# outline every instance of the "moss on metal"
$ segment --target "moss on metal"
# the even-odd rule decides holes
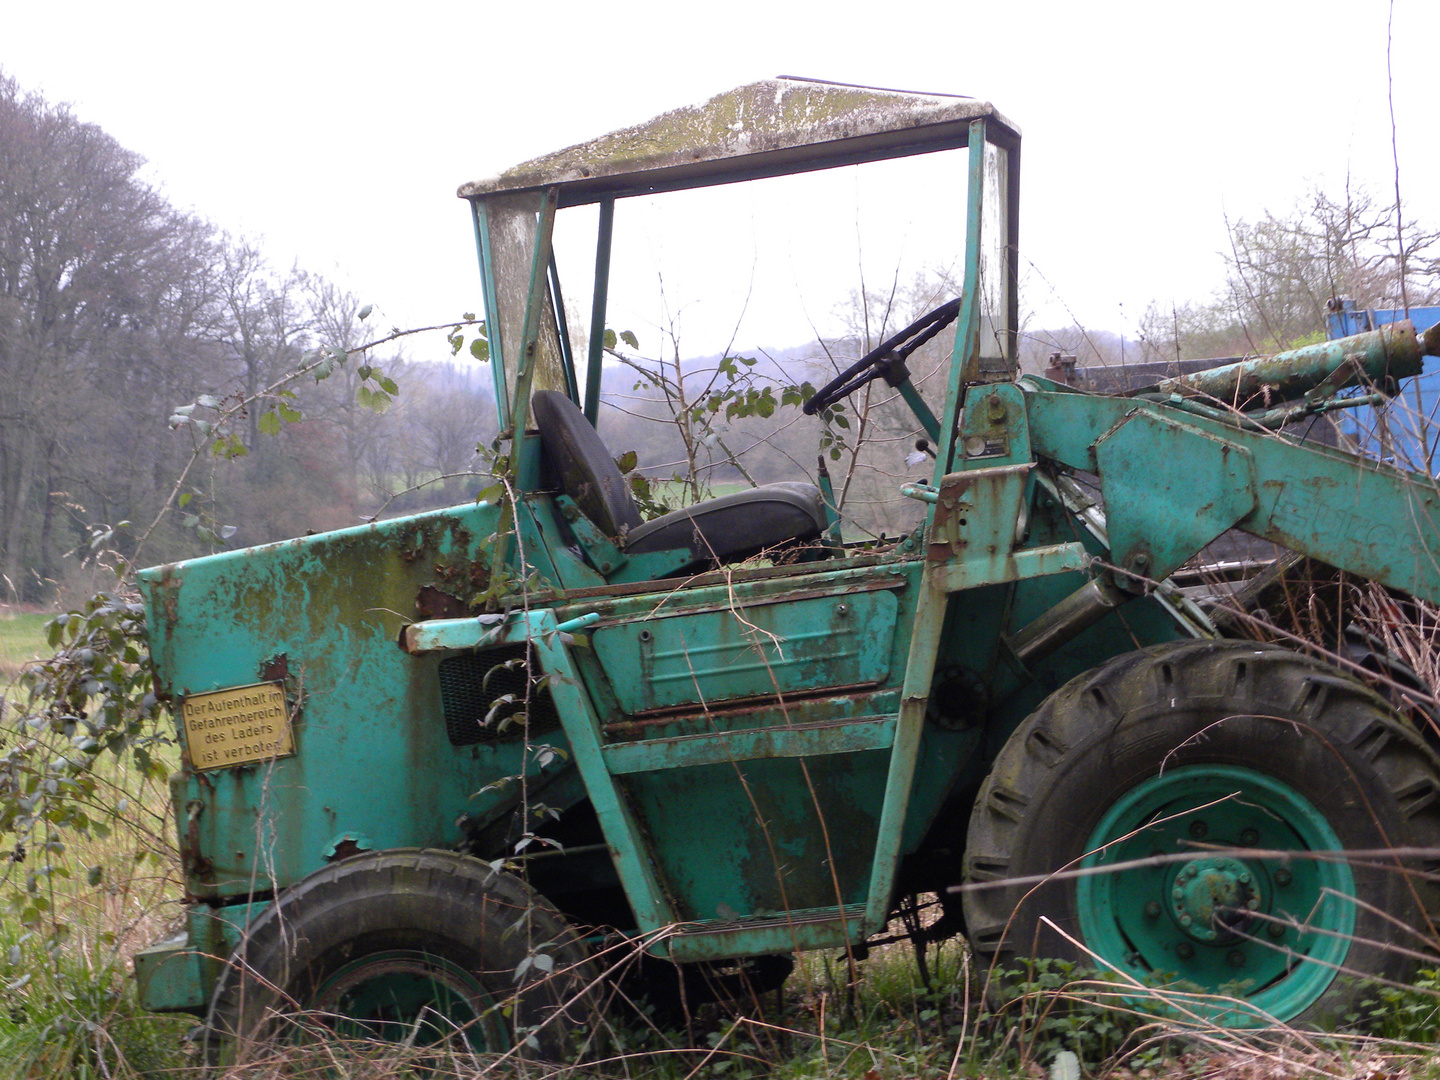
[[[989,103],[968,98],[873,89],[789,79],[760,81],[720,94],[703,103],[673,110],[645,123],[521,163],[493,178],[461,185],[459,196],[470,197],[556,184],[650,172],[904,130],[960,122],[996,113]]]

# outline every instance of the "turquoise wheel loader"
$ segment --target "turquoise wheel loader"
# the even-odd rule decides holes
[[[1440,841],[1440,761],[1429,721],[1314,653],[1236,636],[1239,622],[1174,577],[1213,541],[1238,531],[1423,602],[1440,602],[1435,482],[1286,434],[1295,420],[1361,402],[1373,405],[1440,350],[1440,335],[1398,322],[1361,335],[1111,394],[1085,393],[1017,369],[1020,131],[986,101],[781,79],[754,84],[460,187],[473,215],[500,432],[496,485],[484,500],[153,568],[141,573],[157,688],[172,709],[184,759],[172,790],[185,887],[184,930],[135,959],[143,1004],[202,1016],[216,1059],[235,1060],[301,1022],[353,1037],[466,1041],[476,1049],[566,1058],[585,1053],[614,994],[676,1000],[779,985],[800,950],[860,950],[925,896],[938,907],[926,935],[965,934],[977,967],[1013,979],[1029,957],[1076,960],[1221,1025],[1329,1023],[1349,1011],[1366,979],[1403,980],[1433,943]],[[937,153],[953,152],[958,294],[847,367],[803,404],[814,427],[877,379],[907,407],[931,454],[903,486],[917,524],[883,541],[848,537],[823,474],[735,491],[647,519],[598,424],[612,245],[627,201]],[[565,298],[554,236],[577,213],[595,261],[588,298]],[[916,348],[954,339],[931,406],[912,376]]]

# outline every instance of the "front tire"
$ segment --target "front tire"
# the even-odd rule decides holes
[[[967,882],[998,884],[966,892],[964,906],[973,948],[981,961],[1009,969],[1018,957],[1048,957],[1095,964],[1089,953],[1139,981],[1182,982],[1202,994],[1185,1005],[1218,1023],[1246,1026],[1299,1021],[1333,1024],[1353,1008],[1361,976],[1403,981],[1415,965],[1401,950],[1421,950],[1433,937],[1440,896],[1413,861],[1390,856],[1338,860],[1322,852],[1440,846],[1440,759],[1376,694],[1315,660],[1269,646],[1235,642],[1189,642],[1128,654],[1074,680],[1050,697],[1006,742],[974,806],[965,861]],[[1096,872],[1058,881],[1009,885],[1003,881],[1077,869]],[[1315,852],[1311,858],[1265,858],[1258,851]]]
[[[226,1063],[243,1060],[255,1049],[289,1038],[308,1040],[317,1029],[341,1038],[460,1046],[471,1051],[498,1053],[511,1050],[559,1061],[579,1054],[598,1009],[595,976],[584,947],[561,915],[523,882],[476,859],[446,851],[394,850],[365,854],[325,867],[289,890],[252,922],[213,993],[207,1025],[212,1059]]]

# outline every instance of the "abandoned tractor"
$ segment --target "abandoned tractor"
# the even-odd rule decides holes
[[[1172,574],[1235,529],[1409,596],[1440,602],[1435,486],[1430,479],[1276,433],[1281,424],[1381,393],[1440,351],[1440,336],[1400,322],[1366,334],[1107,396],[1017,373],[1018,129],[986,102],[780,79],[751,85],[460,188],[473,211],[501,442],[497,498],[149,569],[142,574],[158,688],[172,706],[185,763],[172,782],[188,913],[183,933],[136,958],[144,1004],[202,1015],[219,1058],[274,1034],[277,1013],[312,1010],[344,1034],[441,1039],[458,1032],[482,1049],[577,1054],[604,1006],[611,971],[700,997],[710,975],[775,985],[798,950],[860,948],[923,893],[939,896],[938,932],[964,932],[979,966],[1012,971],[1024,957],[1070,958],[1185,999],[1184,1009],[1240,1026],[1343,1016],[1364,978],[1403,979],[1431,938],[1440,896],[1417,850],[1440,849],[1440,765],[1434,735],[1349,674],[1307,653],[1235,638]],[[625,201],[942,152],[957,160],[959,296],[884,342],[811,396],[804,411],[820,417],[882,379],[934,454],[904,487],[918,521],[900,538],[854,543],[823,474],[742,490],[645,520],[598,421],[611,249]],[[570,213],[588,233],[594,264],[587,329],[563,298],[553,236]],[[942,332],[955,341],[929,405],[912,377],[913,350]]]

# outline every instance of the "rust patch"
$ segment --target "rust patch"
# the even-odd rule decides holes
[[[927,559],[932,562],[944,562],[963,551],[966,543],[962,537],[970,515],[976,511],[973,502],[965,497],[972,485],[971,477],[962,477],[943,484],[937,500],[933,519],[932,540],[927,549]]]
[[[360,845],[354,837],[346,837],[334,845],[333,851],[327,858],[328,862],[339,862],[363,853],[370,849]]]
[[[418,590],[415,606],[419,619],[423,620],[464,617],[470,614],[468,605],[461,599],[435,586],[426,584]]]
[[[280,653],[263,661],[259,668],[259,677],[261,682],[276,682],[289,686],[290,670],[288,664],[288,654]]]

